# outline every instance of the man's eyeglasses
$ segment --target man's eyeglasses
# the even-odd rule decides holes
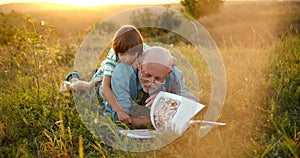
[[[138,74],[140,74],[139,78],[148,82],[151,82],[158,86],[160,86],[164,85],[164,82],[160,82],[155,80],[149,79],[151,78],[146,76],[148,75],[144,76],[146,75],[142,72],[142,68],[140,66],[140,73]]]

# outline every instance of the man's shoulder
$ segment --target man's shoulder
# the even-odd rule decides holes
[[[113,76],[130,76],[134,71],[133,67],[131,66],[133,65],[127,65],[121,62],[117,64],[113,72]]]
[[[143,44],[143,50],[144,50],[148,48],[150,48],[150,46],[148,44],[144,43]]]
[[[128,66],[121,62],[119,63],[117,63],[115,69],[116,70],[120,70],[128,68],[126,67]]]
[[[172,66],[172,73],[170,73],[176,76],[183,74],[181,73],[183,72],[176,67],[177,66]]]
[[[167,84],[173,86],[171,85],[176,85],[178,83],[182,82],[183,78],[183,74],[181,70],[180,70],[175,66],[173,66],[172,69],[173,69],[171,73],[169,75],[166,81]]]

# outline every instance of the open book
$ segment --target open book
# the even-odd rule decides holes
[[[174,94],[166,92],[159,92],[155,99],[154,99],[153,103],[151,107],[150,116],[151,122],[155,130],[146,129],[130,130],[119,130],[119,134],[120,133],[129,137],[138,138],[150,138],[154,137],[162,132],[167,131],[171,131],[175,132],[180,135],[186,130],[191,123],[191,119],[200,111],[206,106],[199,103],[184,97]]]

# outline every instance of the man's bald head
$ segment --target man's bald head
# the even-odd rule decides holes
[[[148,63],[152,63],[159,64],[165,66],[171,70],[172,70],[173,60],[174,60],[172,55],[171,55],[169,51],[162,47],[156,46],[146,49],[145,51],[140,64],[143,65]]]

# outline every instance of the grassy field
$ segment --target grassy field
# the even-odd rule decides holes
[[[137,153],[120,151],[109,147],[92,136],[83,124],[76,110],[72,96],[59,94],[58,89],[65,76],[72,68],[75,55],[83,39],[90,29],[100,20],[116,12],[130,7],[117,6],[110,8],[88,8],[81,10],[74,8],[56,10],[52,8],[35,7],[7,6],[0,6],[1,15],[0,26],[0,74],[1,78],[0,93],[0,157],[79,157],[83,156],[88,157],[251,157],[299,157],[300,151],[299,106],[300,94],[299,83],[300,36],[298,33],[300,16],[299,3],[281,2],[225,2],[219,13],[199,20],[211,34],[216,41],[224,61],[226,71],[227,89],[224,107],[219,121],[228,123],[225,127],[216,127],[206,136],[202,138],[198,137],[199,127],[195,126],[191,127],[182,136],[166,147],[153,151]],[[208,104],[210,99],[210,75],[203,60],[191,46],[181,43],[173,46],[188,58],[192,65],[198,65],[195,69],[199,80],[201,91],[199,96],[202,103]],[[14,8],[19,8],[14,12],[8,12]],[[178,4],[170,6],[178,9]],[[201,113],[195,117],[203,117]],[[42,25],[42,21],[47,22]]]

